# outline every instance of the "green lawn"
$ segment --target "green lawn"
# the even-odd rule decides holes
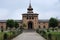
[[[3,40],[3,34],[5,33],[1,32],[0,33],[0,40]]]
[[[52,36],[52,40],[60,40],[60,32],[51,32]]]

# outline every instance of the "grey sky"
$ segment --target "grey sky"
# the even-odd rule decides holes
[[[29,0],[0,0],[0,20],[11,19],[20,19],[18,20],[22,19],[22,15],[20,14],[25,13],[27,12],[27,9],[29,5]],[[58,17],[56,18],[60,19],[60,0],[31,0],[32,8],[33,6],[34,12],[35,12],[39,14],[39,19],[49,19],[51,17],[56,17],[54,18]]]

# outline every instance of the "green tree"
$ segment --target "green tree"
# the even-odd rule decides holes
[[[10,30],[10,40],[11,38],[11,30],[14,26],[14,20],[10,19],[6,21],[6,27],[8,28],[9,26]]]
[[[7,28],[8,26],[11,30],[14,26],[14,20],[10,19],[11,20],[7,20],[6,25]]]
[[[24,29],[26,26],[26,24],[24,22],[23,25]]]
[[[26,24],[24,22],[23,27],[26,27]]]
[[[54,28],[58,26],[58,20],[55,18],[50,18],[49,23],[49,27],[50,27]],[[53,30],[54,30],[54,29],[53,28]]]
[[[18,22],[15,21],[14,23],[15,27],[16,28],[20,27],[19,26]]]

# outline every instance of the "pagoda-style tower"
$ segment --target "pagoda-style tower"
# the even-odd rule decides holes
[[[29,4],[29,7],[27,9],[27,13],[22,14],[23,25],[27,26],[22,28],[26,29],[37,29],[38,27],[38,14],[33,12],[33,9],[31,5],[31,1]]]
[[[27,7],[28,12],[26,13],[33,13],[33,9],[31,5],[31,4],[30,2],[28,9]]]

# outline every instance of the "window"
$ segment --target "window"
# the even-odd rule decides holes
[[[39,28],[41,28],[40,25]]]
[[[31,19],[31,17],[28,18]]]
[[[45,26],[42,27],[45,28]]]
[[[27,19],[31,19],[31,17],[27,17]]]
[[[34,19],[34,17],[31,18]]]
[[[27,18],[28,20],[28,17]]]

